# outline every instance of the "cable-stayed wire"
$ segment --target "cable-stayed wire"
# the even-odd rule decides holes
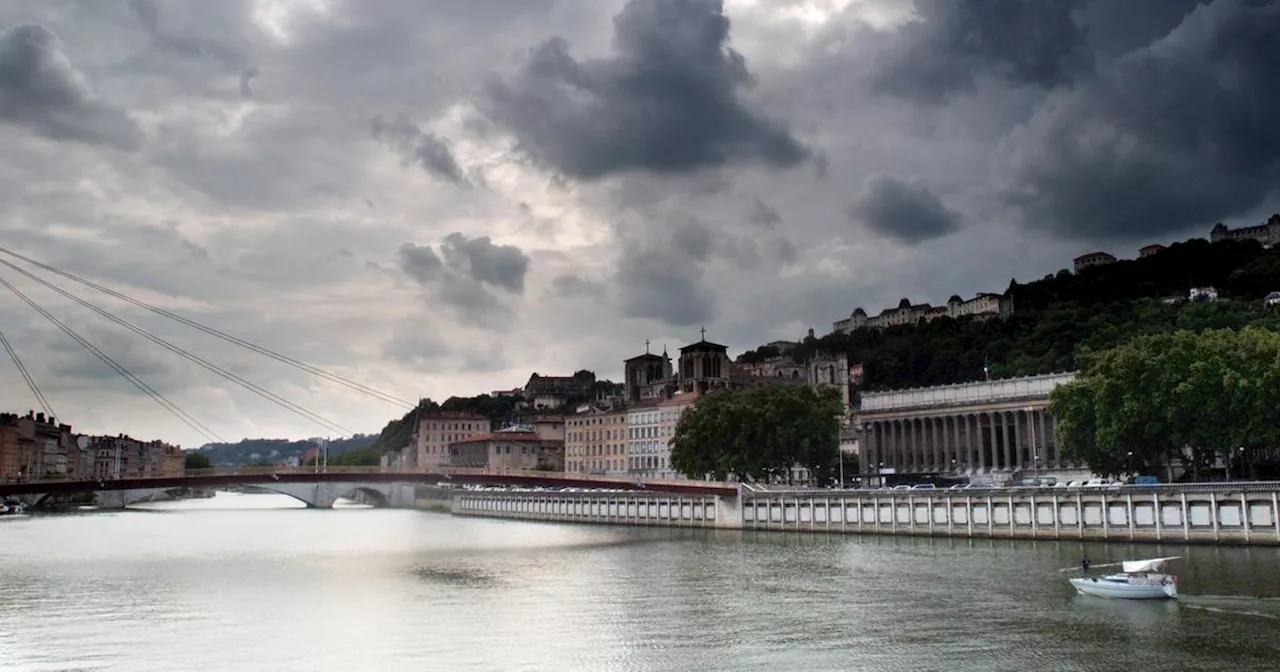
[[[0,283],[38,312],[61,329],[66,334],[105,363],[114,371],[126,379],[191,428],[213,442],[226,443],[220,436],[181,409],[93,345],[3,278],[0,278]]]
[[[1,331],[0,333],[0,342],[9,355],[44,412],[51,418],[57,417],[51,405],[7,339]]]
[[[0,263],[49,288],[121,326],[217,374],[294,413],[327,429],[345,435],[352,435],[354,432],[326,419],[235,374],[224,369],[125,320],[7,261],[0,259]]]
[[[93,282],[22,255],[6,248],[0,246],[0,252],[99,291],[110,295],[208,334],[240,346],[348,388],[379,400],[409,408],[416,407],[414,403],[383,392],[244,340],[159,307],[150,304]]]

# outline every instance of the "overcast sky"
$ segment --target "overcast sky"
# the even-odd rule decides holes
[[[0,245],[401,397],[469,395],[522,385],[531,372],[566,375],[581,367],[618,379],[623,358],[697,341],[701,327],[735,354],[763,342],[824,332],[859,305],[874,313],[906,297],[935,303],[1051,274],[1093,248],[1133,257],[1139,245],[1206,235],[1213,222],[1256,223],[1278,209],[1280,174],[1280,1],[1242,0],[858,0],[0,0]],[[0,326],[63,420],[86,432],[124,432],[197,446],[205,441],[7,292],[0,299]],[[1,275],[224,438],[332,435],[1,267]],[[80,288],[76,293],[349,429],[374,432],[401,411]],[[37,407],[12,364],[0,359],[0,407],[21,411]]]

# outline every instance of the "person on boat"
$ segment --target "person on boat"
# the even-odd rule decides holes
[[[1086,576],[1090,574],[1091,561],[1086,553],[1081,562],[1081,567],[1083,572]]]

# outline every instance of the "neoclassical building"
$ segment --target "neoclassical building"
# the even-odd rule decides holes
[[[934,387],[863,393],[856,423],[862,432],[861,450],[863,478],[877,484],[882,476],[968,476],[975,482],[1001,482],[1033,471],[1042,475],[1080,473],[1081,465],[1062,457],[1055,435],[1055,421],[1049,410],[1049,394],[1054,388],[1073,379],[1075,373],[1062,373]]]

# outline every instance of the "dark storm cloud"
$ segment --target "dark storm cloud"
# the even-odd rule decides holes
[[[622,311],[628,317],[655,319],[672,326],[688,326],[711,321],[714,316],[714,298],[703,283],[703,272],[698,264],[681,255],[665,255],[657,249],[629,249],[624,252],[615,281],[620,294]]]
[[[1102,53],[1117,56],[1147,45],[1165,36],[1182,21],[1184,17],[1199,5],[1213,0],[1127,0],[1120,2],[1109,0],[1093,0],[1079,15],[1087,27],[1087,39],[1090,47]]]
[[[757,271],[770,265],[785,265],[795,260],[797,252],[793,243],[782,237],[760,242],[755,237],[737,235],[727,230],[719,230],[702,221],[686,217],[677,217],[671,222],[648,222],[644,239],[624,242],[617,272],[613,279],[624,314],[630,317],[655,319],[672,326],[686,326],[713,321],[716,315],[714,294],[706,277],[708,269],[731,272]]]
[[[896,44],[883,55],[874,85],[880,90],[923,102],[939,103],[957,92],[973,90],[977,76],[989,73],[1017,86],[1031,85],[1049,88],[1071,81],[1082,64],[1085,32],[1075,16],[1086,0],[915,0],[916,18],[898,31]]]
[[[446,141],[430,132],[425,133],[402,116],[390,122],[384,120],[379,117],[374,119],[371,130],[374,138],[381,140],[401,157],[406,164],[411,163],[417,165],[429,174],[457,185],[466,183],[461,170]]]
[[[246,98],[253,98],[252,82],[261,72],[257,66],[248,68],[241,73],[240,78],[240,90],[242,95]]]
[[[535,161],[568,176],[589,180],[632,169],[671,174],[738,162],[759,161],[774,167],[794,166],[810,154],[783,126],[748,109],[738,94],[752,82],[743,57],[727,46],[730,25],[720,0],[631,0],[614,19],[614,57],[595,60],[576,61],[564,39],[555,38],[534,49],[528,62],[512,80],[491,82],[484,107],[491,118],[514,132],[520,148]]]
[[[456,232],[446,236],[441,247],[443,258],[454,269],[466,274],[476,281],[502,288],[517,294],[523,293],[525,277],[530,267],[530,258],[517,247],[509,245],[495,245],[488,236],[469,238]]]
[[[1262,6],[1234,0],[1221,0],[1192,12],[1172,33],[1149,47],[1132,52],[1100,72],[1098,77],[1070,91],[1060,91],[1044,102],[1026,126],[1011,137],[1011,151],[1016,154],[1014,185],[1008,199],[1023,209],[1028,222],[1069,237],[1124,238],[1210,226],[1219,219],[1248,212],[1259,205],[1280,183],[1280,124],[1276,124],[1276,110],[1280,110],[1280,2]]]
[[[905,180],[891,175],[875,174],[865,181],[849,211],[851,217],[862,222],[872,231],[908,244],[913,244],[950,234],[960,228],[960,216],[945,206],[921,180]]]
[[[83,74],[75,68],[64,52],[57,36],[41,25],[23,24],[0,31],[0,119],[24,126],[48,138],[110,145],[125,149],[135,149],[140,139],[140,131],[124,112],[101,103]]]
[[[574,274],[565,274],[556,277],[552,282],[551,291],[554,295],[566,298],[602,298],[605,293],[604,289],[601,285]]]
[[[782,221],[780,214],[772,207],[758,198],[752,200],[751,211],[748,217],[749,221],[765,228],[772,228]]]
[[[513,311],[481,283],[465,276],[454,274],[445,274],[441,279],[436,290],[436,296],[455,311],[463,324],[470,326],[493,331],[505,331],[511,326],[514,319]]]
[[[421,285],[427,285],[438,279],[443,269],[443,263],[431,246],[420,246],[406,242],[400,246],[395,259],[397,266],[407,275]]]
[[[439,253],[432,247],[405,243],[400,246],[395,261],[401,271],[427,290],[429,296],[433,296],[456,311],[464,324],[489,329],[501,329],[509,326],[514,315],[511,309],[500,299],[487,289],[486,285],[499,288],[511,294],[522,295],[531,259],[516,246],[496,245],[486,236],[471,238],[456,232],[446,236],[439,247]]]
[[[187,58],[209,58],[219,61],[229,68],[239,69],[244,68],[247,62],[247,56],[235,47],[193,34],[179,34],[168,31],[163,27],[160,9],[154,0],[130,0],[130,6],[144,29],[149,33],[156,48]]]

